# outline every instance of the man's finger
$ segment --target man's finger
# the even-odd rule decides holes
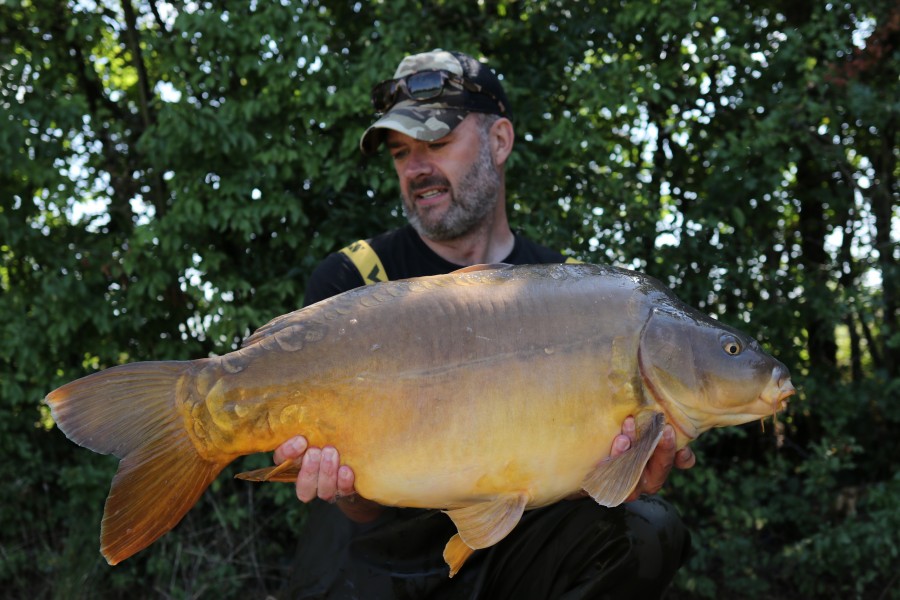
[[[330,501],[334,499],[337,489],[337,477],[339,457],[335,448],[327,445],[322,451],[319,471],[318,476],[317,494],[319,498],[326,501]]]
[[[286,460],[296,459],[303,455],[308,446],[308,442],[304,436],[295,436],[282,443],[275,451],[273,457],[273,461],[276,465],[282,463]]]
[[[674,429],[669,425],[667,425],[659,442],[646,467],[642,481],[643,493],[654,494],[662,488],[675,462],[675,446],[676,442]]]
[[[344,465],[339,467],[337,481],[337,493],[338,497],[348,497],[356,494],[355,485],[355,475],[350,467]]]
[[[670,425],[667,424],[664,428],[663,434],[657,446],[657,449],[661,449],[667,453],[671,451],[672,455],[672,459],[674,462],[674,451],[676,444],[676,438],[674,428]]]
[[[616,436],[613,441],[610,457],[613,458],[619,456],[629,450],[631,446],[631,441],[628,436],[622,434]]]
[[[317,497],[319,471],[321,460],[321,450],[317,448],[311,448],[304,454],[296,485],[296,490],[298,498],[304,502],[309,502]]]
[[[690,448],[686,446],[676,453],[675,460],[675,467],[679,469],[688,469],[693,467],[696,463],[696,456]]]
[[[636,439],[636,427],[635,420],[633,416],[629,416],[624,420],[622,427],[622,435],[626,435],[633,444]]]

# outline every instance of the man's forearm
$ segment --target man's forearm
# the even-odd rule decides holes
[[[346,497],[338,498],[336,502],[337,506],[348,519],[357,523],[367,523],[375,520],[384,512],[385,507],[370,500],[365,499],[358,495],[353,495]]]

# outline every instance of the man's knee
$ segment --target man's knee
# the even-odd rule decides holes
[[[631,551],[638,557],[639,577],[650,579],[670,579],[687,558],[690,550],[690,534],[674,507],[657,496],[646,496],[625,505],[627,534],[631,542]]]

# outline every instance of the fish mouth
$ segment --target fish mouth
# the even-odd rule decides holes
[[[771,407],[777,411],[786,410],[788,403],[787,399],[797,393],[797,389],[791,381],[791,376],[784,367],[780,365],[772,369],[772,379],[776,382],[777,388],[774,400]]]
[[[771,406],[773,416],[777,413],[786,410],[788,406],[788,398],[794,395],[797,391],[792,382],[787,369],[780,365],[773,368],[771,381],[774,385],[769,386],[760,394],[759,401],[767,405]]]
[[[778,411],[786,410],[788,403],[787,398],[796,394],[797,391],[790,380],[786,380],[779,388],[779,394],[775,401],[775,405]]]

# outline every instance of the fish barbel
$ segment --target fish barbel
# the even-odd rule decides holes
[[[304,434],[312,446],[334,445],[355,474],[358,494],[383,505],[444,509],[458,529],[444,552],[453,575],[474,549],[489,547],[508,535],[527,509],[549,505],[583,489],[602,505],[617,506],[631,494],[667,423],[673,424],[679,449],[709,428],[740,424],[776,413],[794,391],[787,368],[760,349],[757,341],[685,305],[655,279],[632,271],[593,265],[479,265],[444,275],[381,283],[352,290],[271,321],[247,339],[241,349],[222,356],[197,360],[132,363],[111,368],[66,384],[45,397],[57,425],[71,440],[91,450],[120,457],[101,524],[101,552],[112,565],[145,548],[176,525],[225,466],[241,455],[271,451],[291,436]],[[629,414],[636,418],[637,437],[629,452],[610,460],[611,443]],[[297,466],[285,465],[247,474],[250,479],[293,480]]]

